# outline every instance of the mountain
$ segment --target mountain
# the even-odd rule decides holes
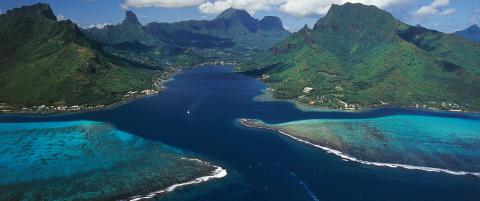
[[[231,47],[235,44],[231,40],[189,31],[187,30],[176,29],[168,32],[161,27],[155,26],[143,26],[132,11],[126,11],[124,20],[120,23],[116,25],[108,25],[101,29],[95,27],[82,30],[86,35],[98,42],[101,43],[105,51],[123,58],[149,64],[161,68],[165,66],[189,66],[205,62],[209,60],[219,60],[221,56],[204,49],[218,48],[222,49]]]
[[[477,25],[473,25],[468,28],[464,30],[455,32],[454,35],[455,35],[459,36],[468,40],[476,41],[480,41],[480,27]]]
[[[318,20],[312,29],[306,26],[286,39],[278,43],[267,52],[241,65],[238,70],[257,75],[267,74],[261,77],[270,85],[275,97],[295,100],[311,104],[336,108],[369,107],[386,104],[391,105],[429,107],[444,109],[455,109],[480,110],[480,85],[476,84],[480,79],[480,44],[467,41],[457,37],[428,29],[408,25],[394,18],[391,14],[376,7],[347,3],[343,5],[333,5],[326,16]]]
[[[102,44],[105,51],[127,59],[134,59],[143,63],[151,63],[157,66],[189,66],[201,63],[215,61],[238,61],[245,57],[251,56],[262,50],[266,50],[274,44],[287,37],[290,33],[284,29],[280,18],[268,16],[261,20],[254,19],[246,10],[228,9],[213,20],[194,20],[172,23],[161,23],[153,22],[143,26],[132,11],[127,11],[124,21],[116,25],[107,25],[103,29],[91,28],[83,30],[86,35]]]
[[[50,105],[60,102],[67,105],[88,104],[104,104],[116,102],[119,96],[123,96],[124,92],[150,87],[151,77],[148,71],[129,67],[126,62],[112,56],[104,54],[99,44],[92,41],[81,32],[77,25],[69,21],[58,21],[48,4],[38,4],[16,8],[8,11],[0,16],[0,102],[19,107],[38,105]]]
[[[157,30],[159,29],[172,34],[180,30],[187,31],[192,33],[203,34],[220,38],[229,39],[235,42],[235,47],[252,49],[252,48],[267,49],[274,45],[276,43],[290,35],[290,32],[284,29],[281,21],[278,17],[268,16],[260,20],[255,19],[247,11],[230,8],[223,12],[213,20],[192,20],[173,23],[150,23],[146,25],[146,30]],[[147,31],[151,33],[153,31]]]
[[[137,41],[143,44],[148,45],[152,45],[155,43],[155,39],[153,37],[146,33],[143,26],[139,21],[136,15],[131,11],[126,11],[125,18],[122,22],[116,25],[107,25],[101,29],[95,27],[88,29],[84,31],[89,37],[97,41],[104,43],[111,44],[115,44],[125,42],[133,42]]]

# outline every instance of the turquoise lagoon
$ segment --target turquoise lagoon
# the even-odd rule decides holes
[[[90,121],[73,121],[71,122],[24,123],[0,123],[0,200],[101,200],[126,199],[136,195],[145,195],[168,187],[177,183],[184,183],[209,174],[214,170],[214,166],[203,162],[185,159],[190,154],[157,142],[147,140],[116,129],[109,124]]]
[[[266,124],[260,121],[246,121],[246,125],[273,129],[304,142],[322,146],[326,150],[348,159],[374,165],[387,166],[403,166],[412,169],[432,170],[424,167],[439,168],[445,170],[453,170],[453,174],[471,173],[480,176],[480,138],[480,120],[410,115],[394,115],[382,117],[359,119],[311,119],[272,124]],[[419,167],[409,167],[409,165]]]

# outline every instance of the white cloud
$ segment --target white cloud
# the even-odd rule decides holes
[[[303,16],[312,15],[322,15],[326,14],[329,8],[331,7],[332,3],[341,3],[339,2],[332,1],[312,0],[288,0],[286,3],[281,5],[280,8],[281,11],[288,14],[299,17]]]
[[[92,24],[87,27],[90,28],[94,28],[94,27],[99,29],[103,29],[105,26],[110,25],[109,23],[105,23],[101,24],[99,23],[97,24]]]
[[[341,5],[349,2],[352,3],[361,3],[367,5],[374,5],[380,8],[385,8],[392,5],[404,2],[410,2],[405,0],[288,0],[286,3],[280,6],[280,10],[286,13],[299,17],[309,15],[325,15],[330,8],[332,4],[337,4]]]
[[[61,21],[66,20],[65,16],[63,14],[59,14],[57,17],[57,21]]]
[[[448,8],[442,9],[450,4],[449,0],[433,0],[433,1],[431,4],[423,6],[416,11],[415,14],[415,15],[419,16],[438,15],[449,15],[453,14],[456,10],[452,8]]]
[[[452,14],[456,12],[456,9],[452,8],[447,9],[443,10],[440,14],[441,15],[447,16]]]
[[[276,9],[288,14],[299,17],[310,15],[325,15],[332,4],[343,4],[348,2],[355,3],[360,3],[368,5],[374,5],[383,8],[397,3],[406,2],[405,0],[213,0],[202,3],[199,7],[199,10],[203,13],[213,14],[215,13],[219,13],[231,7],[239,9],[244,9],[252,13],[253,13],[259,10],[267,10]]]
[[[198,6],[199,12],[206,14],[217,14],[231,7],[238,9],[242,9],[247,10],[250,14],[260,10],[277,10],[295,16],[299,17],[311,15],[325,15],[332,4],[343,4],[348,2],[355,3],[360,3],[368,5],[374,5],[378,7],[383,8],[400,3],[410,2],[412,0],[126,0],[122,5],[121,3],[122,8],[127,9],[130,7],[150,7],[150,6],[171,8],[176,7],[181,7]]]
[[[200,12],[207,14],[216,14],[221,12],[229,8],[243,9],[249,11],[247,12],[253,13],[259,10],[269,10],[285,2],[287,0],[215,0],[213,1],[209,1],[202,3],[199,7]]]
[[[123,4],[119,5],[123,8],[126,9],[130,7],[138,7],[136,8],[143,7],[152,7],[150,6],[158,7],[175,8],[184,7],[195,6],[199,5],[205,1],[206,0],[126,0]]]
[[[471,17],[470,19],[470,23],[473,24],[480,24],[480,18],[476,17]]]

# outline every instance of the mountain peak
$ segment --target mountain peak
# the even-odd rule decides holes
[[[480,27],[477,25],[475,24],[471,26],[464,30],[458,31],[452,34],[459,36],[468,40],[476,41],[480,41]]]
[[[308,28],[308,24],[306,24],[297,32],[306,32],[310,31],[309,26]]]
[[[277,17],[273,16],[265,16],[261,21],[260,19],[259,24],[261,29],[270,30],[284,30],[284,28],[281,19]]]
[[[128,10],[127,9],[125,16],[125,18],[123,22],[124,23],[140,24],[139,25],[141,24],[138,19],[136,15],[132,11]]]
[[[250,15],[247,11],[233,8],[229,8],[221,13],[216,19],[215,17],[215,21],[227,21],[230,27],[231,26],[242,26],[249,30],[251,32],[256,32],[258,27],[258,20],[257,20]]]
[[[15,8],[11,10],[7,11],[7,14],[30,16],[36,17],[39,15],[55,21],[57,21],[57,19],[51,8],[48,4],[42,3],[38,3],[36,4],[27,6],[23,6],[19,8]]]
[[[468,31],[474,31],[479,32],[480,31],[480,27],[477,25],[475,24],[466,29]]]
[[[239,9],[236,9],[232,7],[228,9],[219,14],[216,19],[224,19],[241,18],[253,18],[247,11]]]
[[[324,18],[326,19],[335,18],[339,19],[343,21],[348,20],[352,22],[375,21],[389,19],[394,19],[394,17],[389,13],[375,6],[371,5],[366,5],[359,3],[346,3],[342,5],[333,4]],[[376,19],[379,18],[381,19]]]
[[[354,34],[354,32],[363,33],[370,33],[378,36],[382,35],[385,36],[390,35],[395,32],[400,22],[394,18],[391,14],[375,6],[369,5],[365,5],[358,3],[346,3],[342,5],[333,4],[327,14],[322,18],[318,20],[314,27],[315,30],[326,28],[330,29],[335,32],[341,32],[347,34]]]

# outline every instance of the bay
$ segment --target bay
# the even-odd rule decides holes
[[[207,200],[211,201],[238,200],[410,200],[478,200],[480,196],[480,178],[473,176],[460,176],[397,168],[371,166],[343,160],[337,156],[272,132],[258,129],[246,128],[238,123],[238,118],[259,119],[268,123],[280,123],[308,119],[360,119],[382,117],[394,115],[409,115],[425,117],[438,117],[480,121],[479,117],[472,114],[425,111],[397,108],[384,108],[360,112],[308,112],[297,109],[294,104],[283,101],[256,102],[253,98],[261,94],[266,86],[255,79],[234,73],[232,67],[206,66],[191,69],[177,75],[159,95],[141,99],[107,110],[75,114],[40,116],[10,115],[0,116],[0,123],[44,122],[87,121],[104,122],[118,129],[145,139],[158,141],[173,147],[187,150],[196,153],[200,158],[221,166],[229,171],[228,177],[180,189],[159,198],[163,200]]]

